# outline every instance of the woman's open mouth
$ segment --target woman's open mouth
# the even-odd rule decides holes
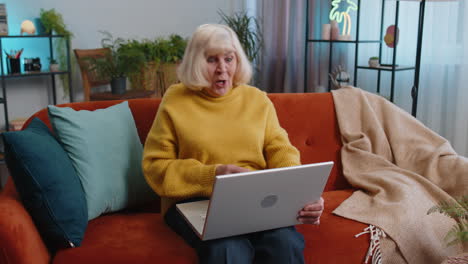
[[[225,81],[227,80],[220,80],[216,81],[216,87],[220,88],[224,88],[227,82]]]

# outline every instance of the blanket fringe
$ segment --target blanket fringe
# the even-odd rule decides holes
[[[363,232],[362,232],[354,236],[358,237],[364,234],[370,234],[370,243],[369,248],[367,252],[364,264],[368,264],[369,259],[372,258],[372,263],[370,264],[382,264],[382,258],[380,246],[380,238],[385,237],[386,237],[386,234],[379,228],[375,226],[371,225],[368,226],[370,227],[366,227]]]

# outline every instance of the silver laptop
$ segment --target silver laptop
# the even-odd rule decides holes
[[[183,216],[202,240],[207,240],[243,234],[300,224],[297,220],[297,213],[309,202],[317,201],[321,196],[334,162],[327,162],[288,167],[216,176],[211,199],[207,200],[177,204],[176,208]]]

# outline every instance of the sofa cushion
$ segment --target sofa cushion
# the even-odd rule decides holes
[[[57,253],[53,263],[58,264],[92,263],[111,264],[138,263],[142,264],[165,263],[197,263],[197,257],[195,251],[191,248],[165,224],[160,214],[154,213],[125,214],[120,213],[106,215],[90,221],[81,247],[63,250]],[[367,225],[337,216],[331,213],[338,205],[352,194],[351,190],[346,191],[335,191],[325,192],[324,196],[326,208],[321,218],[321,226],[307,225],[298,225],[297,230],[305,235],[306,245],[304,252],[306,263],[331,263],[329,258],[333,259],[333,263],[363,263],[369,244],[369,234],[355,238],[354,235],[360,233]]]
[[[134,263],[143,264],[166,263],[196,263],[197,256],[194,250],[192,249],[165,224],[161,214],[157,213],[146,213],[132,214],[117,213],[109,215],[103,216],[90,221],[86,232],[82,247],[69,250],[63,250],[58,252],[53,261],[54,264],[76,264],[89,263],[112,264],[123,264]]]
[[[328,161],[334,161],[335,165],[332,170],[324,190],[327,191],[338,189],[349,189],[351,187],[342,174],[342,169],[340,152],[342,147],[341,138],[335,112],[333,98],[331,93],[309,93],[299,94],[291,93],[289,94],[269,94],[269,97],[275,106],[280,124],[286,130],[293,145],[300,151],[302,164],[307,164]]]
[[[60,141],[69,155],[83,185],[88,207],[88,219],[93,219],[103,213],[112,212],[150,200],[156,196],[146,183],[142,173],[141,162],[143,148],[138,136],[133,117],[126,101],[107,108],[93,111],[82,110],[76,111],[68,107],[48,106],[49,116],[53,127]]]
[[[369,234],[362,235],[356,238],[355,235],[361,233],[368,225],[363,223],[337,216],[332,213],[337,207],[353,193],[353,190],[349,189],[348,190],[330,191],[322,193],[325,201],[325,208],[320,220],[320,226],[310,225],[301,225],[297,226],[297,230],[303,234],[306,240],[306,246],[304,252],[306,263],[363,263],[369,246]]]
[[[59,248],[69,247],[71,242],[74,246],[80,246],[87,224],[87,210],[85,196],[79,179],[67,154],[60,145],[43,122],[35,117],[25,130],[16,132],[6,132],[2,134],[5,146],[6,161],[12,178],[25,207],[31,216],[43,240],[50,250],[54,251]]]

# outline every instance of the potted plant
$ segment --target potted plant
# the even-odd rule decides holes
[[[379,57],[375,56],[371,57],[370,57],[368,62],[369,66],[375,68],[380,66],[379,61]]]
[[[122,45],[125,41],[120,38],[114,39],[110,33],[105,31],[100,32],[105,35],[101,42],[103,48],[106,48],[110,51],[100,58],[89,58],[90,64],[89,62],[90,71],[95,71],[98,77],[103,80],[109,80],[111,84],[111,93],[122,94],[126,92],[126,80],[128,76],[139,71],[144,60],[144,55],[140,52],[134,49],[123,48]]]
[[[263,47],[263,38],[261,29],[260,25],[258,21],[255,17],[247,15],[245,11],[236,13],[230,16],[221,11],[218,12],[221,17],[222,21],[228,26],[236,33],[243,48],[248,58],[251,62],[253,66],[254,70],[253,83],[258,85],[258,76],[259,70],[258,66],[260,53]]]
[[[139,58],[143,61],[141,61],[140,71],[128,75],[132,89],[136,89],[149,90],[153,91],[157,90],[157,72],[160,60],[159,56],[158,45],[156,40],[152,41],[147,39],[141,41],[135,40],[130,40],[125,43],[121,45],[120,49],[123,50],[135,52],[140,54]]]
[[[51,34],[55,33],[64,37],[56,39],[55,43],[58,56],[58,62],[62,65],[67,65],[67,57],[66,42],[70,40],[73,36],[73,33],[67,29],[67,27],[61,14],[57,12],[54,8],[48,10],[40,9],[40,13],[39,20],[41,24],[40,28],[44,28],[46,34]],[[67,80],[68,76],[66,75],[60,75],[64,89],[64,94],[67,95],[69,91],[69,85]],[[72,72],[73,72],[73,69],[68,69]],[[70,65],[74,65],[72,62]],[[71,49],[71,45],[69,48]],[[70,58],[73,59],[73,57]]]
[[[73,35],[67,28],[64,22],[62,15],[59,13],[53,8],[49,10],[40,9],[40,21],[45,30],[46,34],[51,34],[54,32],[57,34],[62,35],[68,38],[72,37]]]
[[[261,50],[263,43],[263,39],[261,33],[261,29],[257,19],[251,16],[248,16],[246,12],[239,12],[229,16],[223,12],[219,11],[222,21],[228,26],[236,33],[243,48],[249,60],[253,63],[257,60]]]
[[[187,44],[187,40],[176,34],[172,34],[167,38],[160,37],[152,41],[150,40],[144,40],[140,41],[136,40],[130,40],[121,44],[120,49],[129,52],[137,53],[143,59],[139,60],[140,66],[140,70],[129,75],[131,85],[137,89],[143,89],[156,91],[157,95],[162,96],[169,85],[177,82],[178,81],[176,73],[177,66],[181,61]]]
[[[53,58],[49,58],[49,68],[50,72],[58,72],[59,70],[59,65],[57,61]]]
[[[157,52],[159,55],[160,62],[159,71],[160,87],[159,91],[161,96],[163,95],[165,91],[170,85],[178,82],[178,80],[176,72],[177,68],[183,57],[188,40],[176,34],[171,34],[167,39],[161,38],[157,39],[157,45],[158,47]]]

